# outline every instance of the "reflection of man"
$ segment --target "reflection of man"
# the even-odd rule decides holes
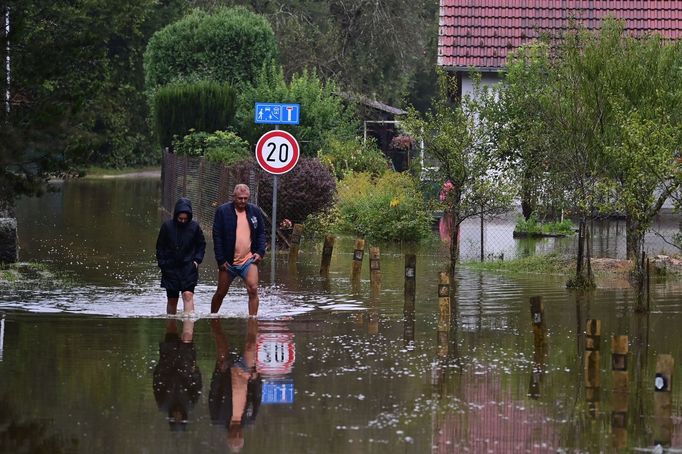
[[[165,340],[159,344],[160,358],[153,374],[153,386],[155,398],[159,409],[166,412],[171,431],[184,430],[188,421],[188,413],[197,401],[200,395],[202,387],[202,377],[196,361],[196,351],[193,342],[193,327],[194,323],[191,319],[183,321],[182,335],[178,337],[176,320],[167,320]]]
[[[257,350],[257,344],[256,340],[258,329],[257,320],[251,318],[247,322],[247,333],[245,346],[241,355],[235,352],[231,352],[219,319],[212,319],[211,325],[217,352],[215,369],[213,373],[209,395],[209,407],[211,418],[214,424],[224,424],[228,430],[226,442],[231,451],[236,452],[241,450],[244,445],[243,427],[254,422],[261,402],[262,386],[262,379],[256,370]]]
[[[262,214],[260,208],[247,202],[250,195],[249,187],[244,184],[239,184],[234,187],[233,201],[222,205],[216,211],[213,226],[213,236],[215,257],[219,268],[218,285],[211,303],[211,313],[218,312],[234,278],[241,277],[245,284],[248,295],[248,308],[250,316],[257,316],[259,303],[258,294],[258,282],[259,274],[257,265],[265,255],[265,233]]]

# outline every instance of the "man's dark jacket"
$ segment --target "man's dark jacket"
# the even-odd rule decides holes
[[[237,216],[235,207],[233,202],[229,202],[224,204],[217,208],[215,214],[212,233],[213,237],[215,257],[218,265],[219,266],[226,262],[231,265],[233,264],[237,224]],[[256,253],[263,257],[265,256],[265,233],[263,217],[260,208],[255,205],[248,203],[246,206],[246,213],[251,235],[251,252]]]
[[[200,264],[204,258],[206,243],[202,230],[197,222],[193,220],[191,201],[186,198],[181,198],[176,203],[172,219],[165,221],[162,225],[156,242],[156,256],[158,264],[162,272],[161,287],[176,291],[188,289],[197,285],[198,279],[198,270],[194,263]],[[189,221],[182,223],[177,221],[178,215],[183,212],[189,214]]]

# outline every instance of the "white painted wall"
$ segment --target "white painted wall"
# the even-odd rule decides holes
[[[502,78],[499,73],[493,72],[488,72],[486,73],[481,73],[481,84],[485,86],[492,86],[500,82]],[[468,73],[462,73],[462,96],[471,95],[474,91],[474,83],[472,79]]]

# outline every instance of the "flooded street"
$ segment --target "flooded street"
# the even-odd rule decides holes
[[[215,265],[210,241],[196,292],[196,319],[166,318],[165,292],[160,287],[153,246],[163,217],[159,209],[159,181],[151,179],[68,182],[40,199],[21,199],[17,210],[22,260],[43,263],[58,276],[4,284],[0,296],[0,452],[129,453],[207,452],[288,453],[612,452],[653,451],[657,443],[675,453],[682,449],[680,365],[682,361],[682,284],[675,280],[651,282],[651,313],[635,314],[636,296],[630,289],[607,285],[583,296],[565,289],[565,277],[536,275],[519,276],[461,269],[457,275],[453,322],[447,331],[439,331],[438,272],[446,268],[447,248],[436,241],[420,246],[381,245],[382,291],[372,297],[368,261],[364,261],[360,286],[350,283],[354,238],[337,238],[328,279],[319,276],[323,240],[304,237],[297,265],[289,265],[285,254],[277,257],[276,276],[270,275],[270,256],[261,268],[261,302],[258,321],[247,320],[247,293],[240,283],[230,290],[218,318],[208,315],[216,280]],[[416,299],[413,317],[404,314],[404,254],[417,254]],[[673,356],[672,376],[658,373],[672,391],[654,391],[661,353]],[[543,330],[534,330],[530,300],[541,295],[544,309]],[[628,336],[626,356],[612,357],[612,336]],[[234,417],[231,405],[246,402],[247,412],[240,418]],[[594,337],[585,334],[588,319],[601,321]]]

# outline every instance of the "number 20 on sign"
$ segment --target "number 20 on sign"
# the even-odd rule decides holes
[[[261,136],[256,145],[256,158],[260,166],[266,171],[272,174],[277,175],[285,174],[294,168],[299,159],[300,153],[300,148],[296,139],[289,133],[282,130],[274,130],[268,132]]]

